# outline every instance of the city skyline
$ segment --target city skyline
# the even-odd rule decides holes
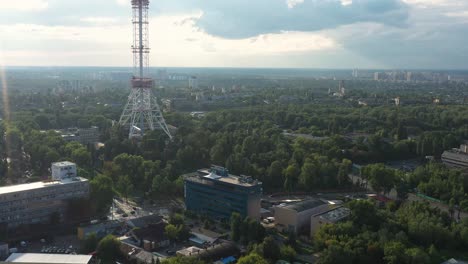
[[[338,69],[349,68],[466,69],[467,49],[464,39],[467,35],[468,3],[460,0],[385,0],[381,1],[363,0],[336,0],[318,1],[310,0],[238,1],[172,1],[151,1],[150,22],[152,26],[150,33],[151,58],[152,64],[157,67],[214,67],[321,68]],[[25,0],[22,4],[0,0],[0,31],[4,37],[0,41],[0,64],[10,66],[130,66],[131,28],[128,23],[132,14],[127,10],[131,1],[115,0],[69,2],[65,3],[57,0]]]

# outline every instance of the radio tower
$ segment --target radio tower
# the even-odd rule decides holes
[[[128,101],[119,120],[120,125],[129,128],[129,139],[141,138],[147,130],[151,130],[160,129],[164,131],[171,140],[172,138],[158,104],[156,97],[152,95],[152,89],[154,85],[154,80],[148,77],[149,59],[149,53],[148,18],[149,0],[131,0],[133,13],[133,43],[132,47],[133,57],[133,76],[131,80],[132,91],[128,98]]]

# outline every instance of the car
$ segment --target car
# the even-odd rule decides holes
[[[166,250],[166,253],[171,256],[175,255],[175,251],[171,250]]]
[[[130,214],[134,215],[135,213],[135,211],[131,211]]]
[[[127,213],[123,213],[122,216],[123,217],[128,217],[128,214]]]

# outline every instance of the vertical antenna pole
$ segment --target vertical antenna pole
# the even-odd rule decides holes
[[[139,77],[142,78],[144,77],[144,53],[144,47],[145,49],[143,42],[143,3],[141,0],[139,3],[139,49]]]

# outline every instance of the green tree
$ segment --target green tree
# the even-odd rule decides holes
[[[93,202],[94,208],[96,212],[100,214],[107,213],[110,206],[112,202],[114,195],[113,187],[113,183],[111,178],[104,175],[97,175],[94,179],[90,181],[90,198]]]
[[[297,253],[296,252],[291,246],[282,246],[280,250],[281,259],[289,261],[289,262],[293,262],[295,258]]]
[[[118,260],[122,257],[121,254],[120,248],[121,242],[115,237],[111,235],[109,235],[105,237],[99,242],[97,249],[99,259],[105,263],[113,263],[117,260]]]
[[[88,254],[92,252],[96,251],[98,244],[99,241],[95,233],[94,232],[90,234],[86,236],[86,237],[83,241],[80,250],[80,252],[84,254]]]
[[[250,254],[242,257],[238,260],[237,264],[268,264],[268,262],[263,258],[257,254],[253,253]]]
[[[384,247],[384,258],[385,262],[389,264],[398,264],[405,263],[405,258],[406,260],[405,253],[405,249],[406,249],[405,245],[399,242],[388,242]]]
[[[263,254],[264,257],[269,260],[274,261],[278,260],[280,256],[280,249],[278,245],[275,241],[273,237],[270,236],[265,238],[262,244],[262,248]]]
[[[165,228],[165,234],[172,242],[176,241],[178,234],[178,228],[175,226],[171,224],[167,224]]]
[[[285,178],[284,187],[288,192],[292,192],[296,186],[298,182],[298,178],[300,173],[300,170],[297,164],[295,163],[293,163],[286,168],[284,172]]]
[[[124,175],[120,177],[117,183],[117,188],[120,193],[126,200],[128,203],[128,198],[129,194],[133,191],[133,185],[129,177],[125,175]]]
[[[236,212],[233,212],[230,219],[231,237],[231,239],[236,242],[240,240],[241,236],[241,226],[242,222],[240,214]]]

